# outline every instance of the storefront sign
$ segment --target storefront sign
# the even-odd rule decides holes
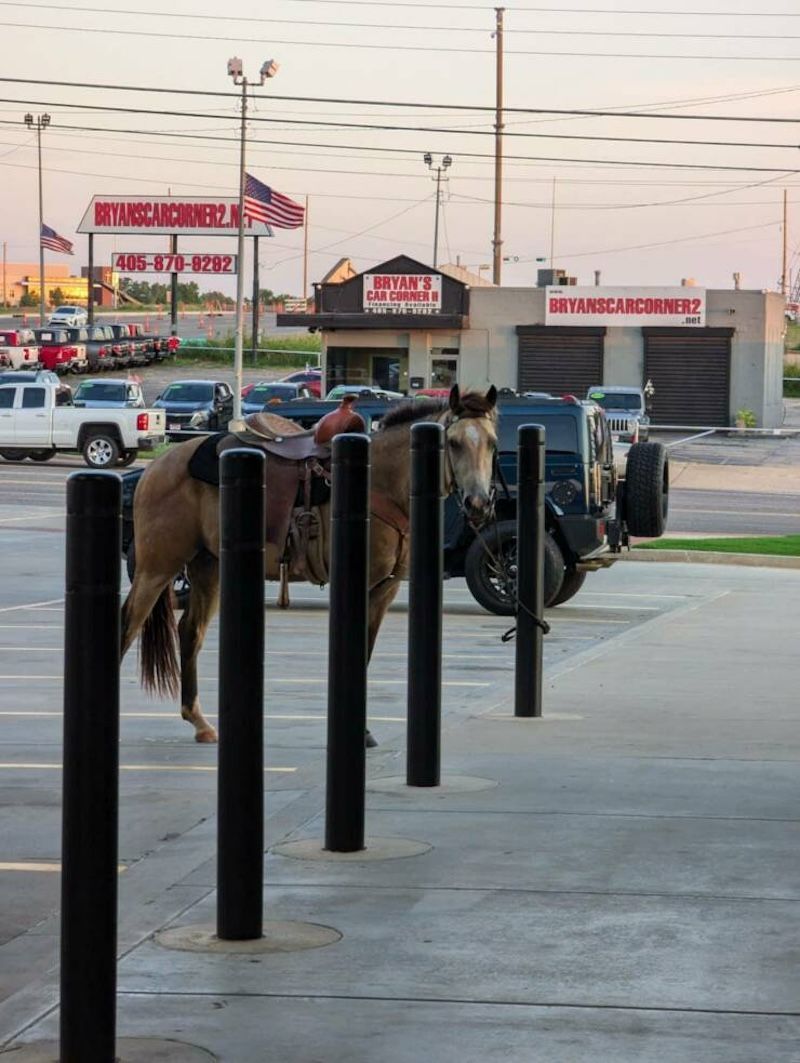
[[[114,196],[95,196],[76,230],[80,233],[130,234],[237,235],[239,220],[238,200],[234,198],[195,198]],[[265,223],[245,218],[245,234],[253,236],[272,236],[272,230]]]
[[[691,287],[655,288],[555,287],[547,286],[545,325],[631,327],[654,326],[677,327],[705,327],[706,290]]]
[[[237,256],[212,253],[123,253],[115,252],[112,257],[112,268],[121,273],[160,273],[235,274],[237,266]]]
[[[442,276],[437,274],[388,274],[368,273],[363,275],[363,309],[367,312],[386,314],[430,314],[442,312]]]

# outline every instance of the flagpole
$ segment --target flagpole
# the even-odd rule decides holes
[[[38,170],[39,214],[39,229],[40,233],[39,246],[40,278],[40,327],[45,327],[45,284],[44,261],[44,246],[42,241],[43,231],[43,191],[42,168],[41,137],[41,116],[38,117],[37,124]]]
[[[304,301],[307,301],[308,285],[308,235],[309,213],[309,196],[306,194],[305,201],[304,228],[304,244],[303,267],[303,283],[302,296]],[[304,311],[306,310],[306,306],[304,306]]]
[[[235,378],[233,402],[233,429],[238,431],[242,426],[242,404],[241,395],[243,384],[243,332],[244,310],[244,217],[245,177],[246,116],[247,106],[247,78],[242,76],[240,159],[239,205],[237,261],[236,306],[236,319],[234,361],[234,372]]]

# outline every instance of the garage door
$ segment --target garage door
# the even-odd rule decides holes
[[[603,382],[603,352],[605,329],[555,327],[519,326],[517,330],[518,338],[518,392],[540,391],[558,395],[569,393],[584,398],[588,389]]]
[[[721,426],[730,424],[730,349],[732,329],[664,330],[644,330],[644,380],[651,380],[655,388],[651,415],[653,423],[695,426]]]

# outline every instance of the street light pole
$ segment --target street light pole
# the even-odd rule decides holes
[[[248,79],[243,75],[243,65],[241,59],[234,57],[228,61],[228,74],[233,78],[234,84],[242,86],[241,108],[240,159],[238,210],[237,267],[236,302],[236,319],[234,357],[234,368],[235,380],[233,402],[233,419],[230,426],[238,431],[243,427],[241,394],[243,383],[243,334],[244,312],[244,207],[246,176],[246,124]],[[259,85],[263,85],[266,79],[275,76],[279,65],[272,59],[261,65]]]
[[[43,192],[42,169],[41,138],[41,131],[51,123],[49,114],[38,115],[35,120],[31,113],[27,113],[24,118],[25,123],[30,129],[35,125],[37,133],[38,163],[39,222],[39,253],[40,275],[40,328],[45,326],[45,287],[44,264],[44,248],[42,243],[43,211]]]
[[[444,156],[440,165],[434,167],[432,154],[428,152],[424,154],[423,159],[429,169],[436,171],[436,194],[435,217],[434,239],[433,248],[433,265],[435,269],[438,264],[438,250],[439,220],[441,200],[441,189],[442,171],[447,170],[452,163],[452,158],[448,155]]]

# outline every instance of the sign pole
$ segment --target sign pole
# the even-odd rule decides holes
[[[178,274],[174,272],[171,275],[171,335],[176,337],[178,330]],[[178,246],[178,239],[177,234],[173,234],[170,238],[170,254],[174,256],[177,252]]]
[[[88,297],[87,302],[88,324],[93,326],[94,322],[94,284],[93,280],[94,276],[94,233],[88,234]]]

